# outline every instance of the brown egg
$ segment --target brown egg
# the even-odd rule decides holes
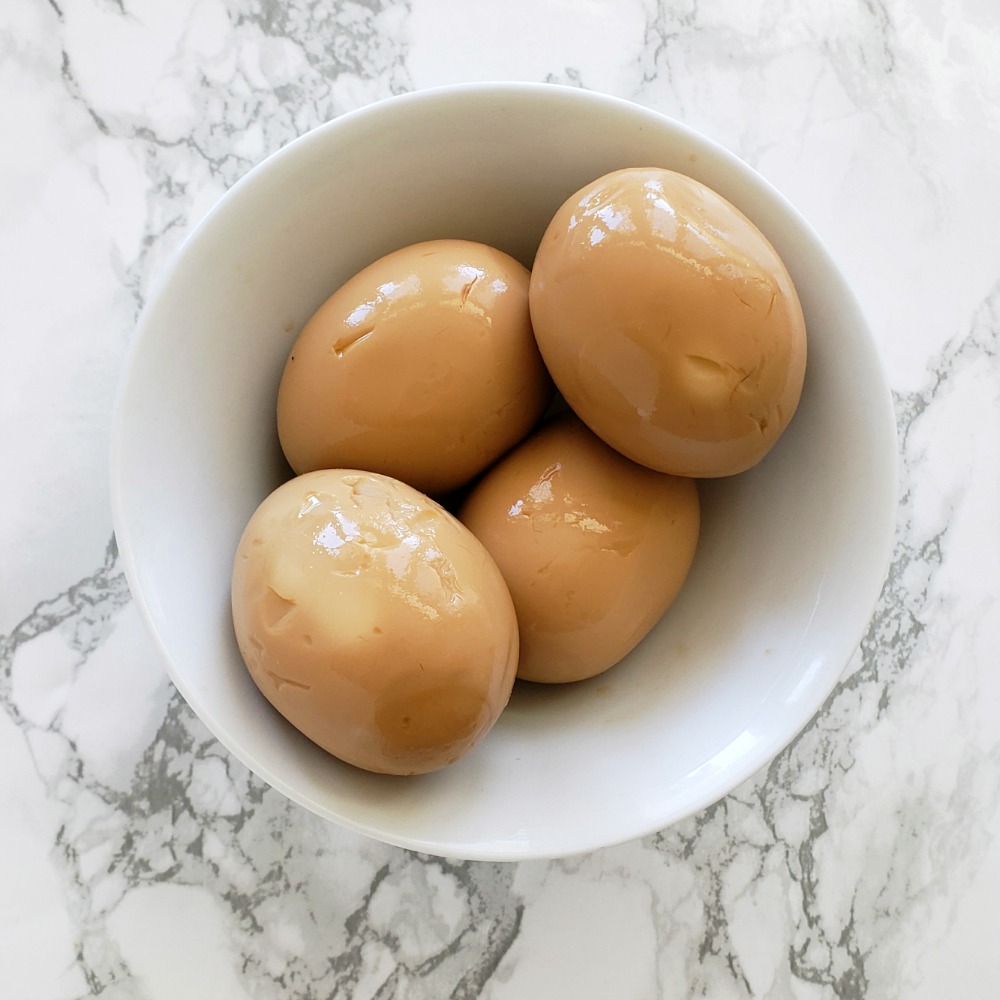
[[[699,503],[695,481],[659,473],[631,462],[599,440],[572,414],[552,421],[507,456],[475,486],[459,516],[490,552],[507,581],[517,614],[521,645],[518,676],[527,680],[558,683],[588,678],[609,669],[635,647],[674,601],[692,564],[699,532]]]
[[[291,350],[280,385],[277,408],[279,439],[289,463],[298,474],[322,468],[365,468],[397,478],[437,496],[462,486],[525,436],[542,415],[553,391],[533,337],[527,303],[529,271],[512,257],[480,243],[440,239],[403,248],[371,264],[336,291],[309,320]]]
[[[654,469],[683,476],[716,477],[743,472],[764,457],[785,429],[798,406],[806,362],[806,331],[800,303],[786,267],[762,233],[730,203],[704,185],[684,175],[658,168],[630,168],[609,173],[576,193],[557,211],[538,248],[530,283],[530,310],[536,338],[552,377],[571,407],[602,439],[632,459]]]
[[[490,730],[510,697],[518,653],[517,626],[511,599],[496,565],[476,538],[450,514],[411,487],[384,476],[357,471],[327,470],[306,474],[283,484],[263,501],[246,526],[235,556],[232,585],[232,614],[239,647],[251,677],[272,705],[306,736],[342,760],[371,771],[398,774],[422,773],[438,769],[460,758]]]

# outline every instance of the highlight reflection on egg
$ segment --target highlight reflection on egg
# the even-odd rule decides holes
[[[693,561],[699,533],[699,500],[694,480],[659,473],[635,464],[602,442],[571,414],[549,423],[490,470],[469,495],[459,515],[497,562],[510,591],[516,610],[521,642],[518,677],[529,680],[558,683],[590,678],[618,663],[651,629],[678,595]]]
[[[460,240],[437,240],[405,247],[380,259],[350,279],[325,302],[304,327],[291,350],[281,381],[277,404],[279,439],[289,463],[298,474],[322,468],[364,468],[400,479],[422,491],[440,496],[465,484],[526,435],[543,413],[552,393],[552,385],[538,351],[531,328],[527,301],[528,269],[508,255],[480,243]]]
[[[684,476],[715,477],[741,473],[761,460],[783,433],[798,406],[806,362],[806,333],[802,310],[791,277],[774,248],[752,222],[716,192],[687,176],[659,168],[630,168],[612,172],[579,190],[554,214],[538,249],[530,280],[530,309],[536,339],[555,383],[575,412],[605,441],[631,459],[658,470]]]
[[[237,548],[232,579],[232,612],[237,642],[251,677],[271,704],[307,737],[344,761],[375,772],[411,774],[437,770],[464,755],[489,731],[510,697],[518,654],[517,626],[511,599],[496,565],[473,535],[449,513],[411,487],[382,475],[348,470],[320,470],[286,482],[266,498],[249,521]]]

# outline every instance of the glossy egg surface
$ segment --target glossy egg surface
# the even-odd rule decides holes
[[[232,613],[239,648],[251,677],[272,705],[307,737],[341,759],[375,773],[411,774],[437,770],[464,755],[489,731],[510,697],[518,651],[517,628],[510,597],[497,568],[480,543],[451,514],[409,486],[384,476],[351,470],[324,470],[302,475],[281,485],[258,506],[241,537],[233,564]]]
[[[583,679],[603,672],[621,660],[653,627],[676,597],[692,565],[699,533],[699,500],[695,482],[639,466],[606,445],[571,414],[554,420],[506,457],[483,478],[464,503],[459,516],[492,554],[510,589],[518,619],[521,647],[518,676],[527,680],[558,683]]]
[[[742,472],[759,462],[783,433],[798,406],[806,364],[806,331],[800,303],[786,267],[760,230],[730,203],[700,181],[662,168],[628,168],[611,172],[581,189],[559,208],[546,231],[535,258],[530,282],[530,308],[536,339],[556,385],[577,414],[607,443],[639,463],[676,475],[711,478]]]
[[[282,375],[277,402],[278,435],[286,458],[297,474],[324,468],[363,468],[398,478],[429,494],[442,495],[466,483],[527,434],[546,408],[553,389],[532,334],[528,306],[528,270],[511,256],[480,243],[448,238],[403,247],[368,266],[335,291],[305,325],[290,352]]]

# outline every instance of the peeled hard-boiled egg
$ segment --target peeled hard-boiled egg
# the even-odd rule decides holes
[[[699,531],[699,502],[695,482],[637,465],[603,443],[576,418],[568,414],[543,427],[489,471],[470,493],[459,516],[482,542],[500,568],[514,601],[520,633],[519,678],[554,683],[579,680],[599,674],[620,661],[650,630],[674,600],[686,578],[695,553]]]
[[[605,441],[631,459],[657,470],[690,477],[718,477],[742,472],[760,461],[787,427],[799,402],[806,362],[806,330],[802,311],[790,274],[770,243],[751,221],[716,192],[687,176],[660,168],[627,168],[607,174],[572,195],[555,214],[538,248],[530,280],[530,314],[539,347],[556,385],[576,413]]]
[[[322,470],[296,477],[271,493],[253,514],[237,547],[232,580],[232,614],[239,648],[251,676],[270,703],[303,734],[340,759],[373,772],[413,774],[437,770],[464,755],[490,730],[510,697],[518,655],[518,633],[512,601],[497,566],[477,539],[448,512],[409,486],[385,476],[360,471]]]
[[[288,462],[297,474],[323,468],[364,468],[400,479],[422,491],[440,496],[465,484],[525,436],[543,414],[553,389],[533,338],[528,309],[528,270],[509,255],[480,243],[460,240],[435,240],[403,248],[371,264],[335,291],[306,324],[292,347],[280,384],[277,406],[278,434]]]

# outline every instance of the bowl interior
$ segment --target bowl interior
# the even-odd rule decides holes
[[[388,842],[442,855],[488,859],[553,857],[623,841],[663,827],[722,796],[768,761],[807,723],[837,680],[866,626],[887,566],[896,499],[895,426],[883,370],[856,301],[814,233],[779,195],[742,163],[701,136],[653,112],[611,98],[566,88],[512,84],[459,87],[406,95],[337,119],[278,152],[233,188],[186,242],[144,311],[121,385],[113,437],[114,520],[130,586],[177,687],[216,736],[263,779],[316,813]],[[403,779],[370,775],[333,760],[288,726],[260,696],[243,667],[233,636],[228,605],[231,561],[240,532],[259,501],[288,474],[277,444],[273,403],[288,347],[309,315],[342,281],[385,252],[419,240],[454,236],[491,243],[530,265],[541,234],[558,205],[584,183],[616,167],[654,164],[683,171],[713,186],[759,225],[785,259],[801,295],[811,343],[803,402],[787,433],[764,462],[744,476],[702,484],[704,535],[683,595],[628,660],[601,677],[568,688],[520,687],[494,730],[468,757],[439,774]]]

